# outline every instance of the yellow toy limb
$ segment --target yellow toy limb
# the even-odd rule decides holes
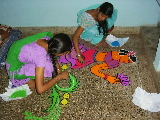
[[[67,105],[65,104],[69,104],[68,103],[67,99],[63,99],[61,102],[62,105],[65,106]]]
[[[69,93],[66,93],[62,96],[65,98],[69,98],[70,97]]]
[[[69,67],[67,65],[63,65],[61,68],[64,70],[65,70]]]

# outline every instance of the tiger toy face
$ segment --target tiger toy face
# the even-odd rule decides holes
[[[122,49],[119,51],[119,55],[120,57],[119,62],[126,63],[132,63],[136,62],[137,58],[136,59],[135,52],[133,51],[129,51]]]

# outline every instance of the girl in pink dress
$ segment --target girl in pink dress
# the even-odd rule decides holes
[[[59,81],[63,79],[67,79],[68,77],[68,71],[62,72],[58,63],[57,62],[57,57],[67,53],[71,51],[72,45],[71,38],[70,40],[69,36],[63,33],[57,34],[53,37],[53,34],[50,32],[43,32],[45,33],[40,33],[15,42],[11,46],[7,56],[6,63],[6,68],[8,72],[8,75],[11,80],[12,84],[13,87],[20,86],[24,84],[28,84],[31,89],[36,89],[38,94],[40,94],[46,91]],[[44,84],[44,78],[46,77],[52,77],[52,79]]]

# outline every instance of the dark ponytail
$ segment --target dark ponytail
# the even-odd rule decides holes
[[[100,6],[100,8],[99,12],[101,12],[105,15],[109,16],[110,18],[112,16],[114,7],[113,6],[111,3],[106,2],[104,3]],[[107,33],[108,27],[108,22],[107,24],[106,20],[102,21],[99,21],[98,23],[98,27],[99,33],[103,33],[104,37]]]
[[[107,33],[106,34],[108,27],[106,20],[102,21],[98,21],[98,28],[99,34],[102,33],[103,33],[104,37]]]
[[[60,54],[71,50],[72,46],[72,44],[71,40],[68,35],[67,35],[63,33],[58,33],[60,34],[56,34],[52,39],[48,41],[48,53],[50,56],[53,66],[54,70],[52,74],[52,78],[53,78],[58,74],[56,64],[57,56],[55,56],[55,52],[56,54]]]

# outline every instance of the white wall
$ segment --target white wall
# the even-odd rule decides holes
[[[18,27],[39,26],[77,26],[76,20],[77,18],[76,14],[80,9],[85,8],[91,5],[96,4],[100,4],[107,1],[112,3],[116,9],[117,8],[119,10],[118,17],[117,22],[116,20],[115,26],[135,26],[148,25],[152,25],[156,26],[157,24],[160,13],[160,8],[156,0],[0,0],[0,24],[4,24],[9,25],[13,27]]]

